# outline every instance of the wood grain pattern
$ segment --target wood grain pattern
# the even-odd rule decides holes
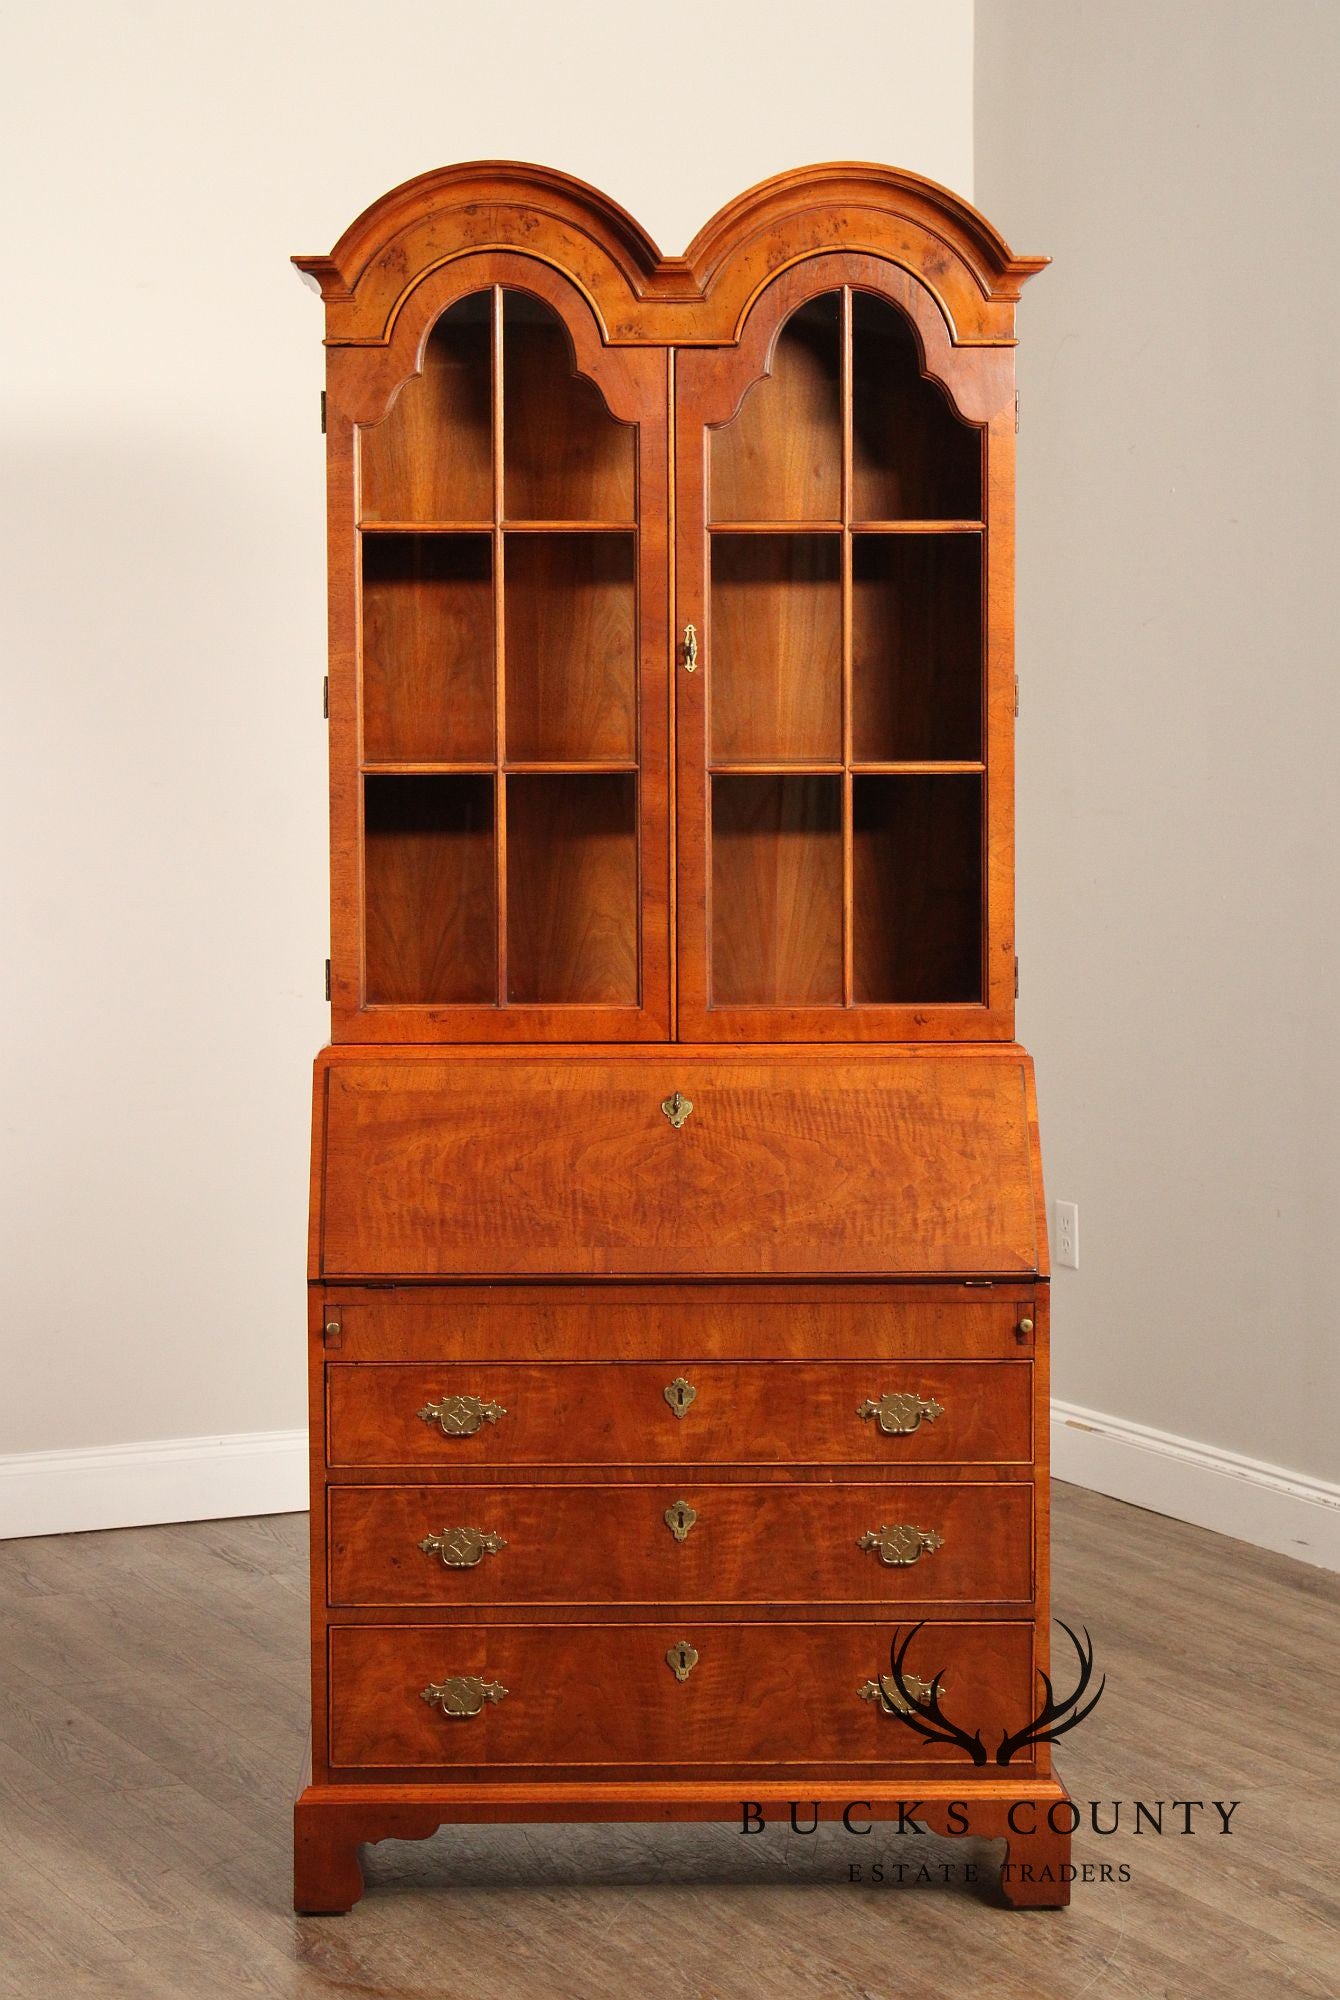
[[[572,345],[561,319],[541,300],[515,288],[505,293],[503,327],[504,379],[503,420],[504,454],[504,520],[579,520],[623,523],[635,520],[635,430],[611,415],[596,383],[577,373]]]
[[[449,1060],[389,1051],[322,1056],[329,1099],[315,1185],[324,1216],[321,1276],[378,1277],[695,1274],[1028,1276],[1038,1264],[1034,1158],[1025,1098],[1026,1056],[931,1051],[823,1059],[798,1054],[786,1063],[651,1052],[564,1060],[488,1054]],[[696,1107],[681,1131],[673,1130],[659,1107],[676,1088]]]
[[[712,541],[711,757],[714,764],[840,762],[842,755],[842,631],[840,538],[830,535],[736,535],[720,533]]]
[[[495,988],[494,841],[492,785],[482,776],[398,776],[368,777],[365,792],[365,863],[367,903],[365,990],[369,1003],[490,1001]]]
[[[1032,1354],[1036,1335],[1020,1324],[1035,1317],[1036,1288],[942,1284],[933,1287],[883,1286],[738,1287],[591,1287],[569,1282],[534,1286],[371,1289],[352,1284],[323,1293],[324,1353],[331,1359],[356,1361],[573,1360],[677,1360],[687,1352],[706,1359],[1018,1359]]]
[[[875,1768],[936,1763],[931,1747],[859,1694],[864,1683],[888,1669],[889,1625],[873,1622],[843,1626],[700,1624],[687,1634],[673,1620],[616,1627],[496,1625],[490,1627],[340,1626],[331,1630],[331,1768],[467,1770],[483,1763],[496,1774],[563,1761],[616,1773],[620,1767],[728,1766],[739,1783],[753,1766],[808,1765],[818,1761]],[[993,1737],[1031,1711],[1032,1632],[1029,1624],[937,1624],[928,1624],[912,1643],[904,1668],[928,1678],[941,1671],[960,1711]],[[454,1675],[479,1675],[507,1686],[508,1695],[471,1719],[447,1719],[419,1698],[425,1685]],[[700,1655],[686,1682],[676,1682],[665,1654],[681,1638],[688,1638]]]
[[[909,319],[877,294],[858,290],[853,299],[852,506],[856,520],[933,519],[981,519],[982,510],[982,436],[979,428],[961,421],[941,385],[923,378],[915,328]]]
[[[1032,1600],[1032,1488],[1027,1484],[891,1484],[887,1481],[781,1488],[712,1485],[693,1476],[636,1486],[335,1487],[329,1497],[329,1599],[332,1606],[375,1606],[656,1605],[843,1604],[934,1605],[994,1602],[1028,1610]],[[425,1537],[460,1525],[501,1534],[507,1546],[467,1568],[453,1568],[420,1546]],[[891,1566],[859,1542],[865,1532],[904,1522],[940,1534],[943,1544],[906,1566]],[[682,1542],[666,1526],[666,1510],[681,1500],[697,1513]]]
[[[840,299],[828,293],[799,305],[777,332],[766,377],[749,388],[739,413],[710,436],[709,518],[716,521],[835,521],[841,517]]]
[[[973,535],[855,535],[852,539],[852,757],[855,762],[907,760],[980,760],[983,746],[982,537]]]
[[[510,774],[507,779],[507,1000],[635,1008],[639,999],[637,939],[638,878],[637,781],[631,774]]]
[[[405,381],[384,419],[361,430],[359,442],[360,519],[369,522],[482,522],[493,518],[494,502],[490,436],[490,351],[491,303],[488,291],[459,300],[425,332],[421,372]]]
[[[632,534],[509,534],[505,562],[506,672],[506,750],[508,761],[635,761],[637,752],[637,647],[635,542]]]
[[[363,756],[366,763],[495,761],[493,591],[489,536],[418,536],[365,534],[363,538]]]
[[[841,784],[835,776],[717,774],[712,781],[712,946],[711,997],[713,1006],[841,1006],[843,996],[843,885]]]
[[[677,1365],[561,1362],[530,1365],[479,1362],[421,1365],[333,1364],[329,1367],[327,1433],[330,1466],[472,1466],[661,1464],[670,1467],[733,1463],[908,1465],[920,1463],[1026,1463],[1032,1456],[1032,1379],[1028,1363],[830,1362],[719,1363],[684,1356]],[[875,1421],[858,1413],[865,1402],[892,1393],[914,1394],[940,1404],[944,1414],[906,1434],[886,1435]],[[444,1436],[438,1424],[420,1419],[419,1410],[458,1394],[501,1405],[507,1414],[468,1436]],[[675,1416],[663,1390],[680,1375],[698,1392],[685,1417]]]
[[[982,919],[983,846],[981,780],[974,775],[858,776],[853,779],[853,957],[855,998],[865,1002],[980,1001],[984,982]]]

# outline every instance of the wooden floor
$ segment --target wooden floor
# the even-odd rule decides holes
[[[480,2000],[708,2000],[885,2000],[1078,2000],[1340,1995],[1340,1768],[1336,1726],[1340,1579],[1072,1488],[1057,1498],[1056,1603],[1061,1617],[1090,1626],[1109,1688],[1096,1713],[1063,1747],[1062,1771],[1076,1800],[1241,1799],[1230,1837],[1076,1836],[1076,1861],[1130,1868],[1129,1882],[1077,1884],[1070,1912],[1013,1914],[997,1904],[990,1847],[905,1836],[742,1836],[732,1828],[467,1829],[368,1853],[368,1896],[347,1918],[295,1920],[289,1909],[289,1801],[301,1758],[305,1697],[305,1521],[281,1517],[0,1543],[0,1994],[32,1999],[359,1995]],[[965,1861],[981,1861],[982,1886],[853,1886],[848,1867]]]

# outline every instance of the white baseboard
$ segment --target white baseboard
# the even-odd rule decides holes
[[[303,1510],[307,1504],[307,1435],[303,1429],[0,1456],[0,1539]],[[1052,1460],[1055,1477],[1321,1567],[1340,1570],[1340,1486],[1068,1403],[1055,1402],[1051,1413]]]
[[[308,1504],[307,1433],[306,1429],[151,1441],[131,1444],[0,1456],[0,1540],[94,1530],[306,1510]]]
[[[1147,1509],[1324,1568],[1340,1571],[1340,1485],[1075,1405],[1053,1400],[1051,1420],[1052,1469],[1055,1477]]]

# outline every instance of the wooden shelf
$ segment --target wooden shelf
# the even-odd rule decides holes
[[[909,519],[905,520],[882,520],[852,521],[851,529],[852,534],[873,534],[890,535],[895,534],[922,535],[981,534],[984,529],[983,521],[967,519]]]
[[[721,535],[832,534],[841,533],[843,526],[842,520],[807,520],[792,519],[760,521],[714,521],[708,523],[708,533]]]
[[[493,761],[460,761],[368,760],[359,767],[363,776],[435,776],[490,775],[497,769]]]
[[[494,528],[493,521],[438,521],[360,520],[357,525],[359,533],[368,535],[492,535]]]
[[[596,533],[631,534],[636,532],[636,523],[627,521],[608,521],[589,519],[517,519],[504,518],[501,525],[505,533],[567,533],[590,534]]]

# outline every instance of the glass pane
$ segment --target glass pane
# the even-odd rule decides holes
[[[841,781],[836,776],[728,776],[712,778],[712,1004],[840,1005],[843,995]]]
[[[588,520],[619,525],[635,519],[635,428],[611,417],[598,386],[576,373],[571,341],[559,318],[549,307],[527,295],[510,291],[504,293],[504,512],[510,520]]]
[[[712,539],[710,680],[712,755],[716,762],[840,762],[842,755],[841,539],[837,535],[714,535]]]
[[[508,533],[504,566],[507,755],[510,761],[631,761],[636,755],[636,632],[635,537],[628,534]]]
[[[983,980],[981,928],[982,858],[982,781],[975,773],[925,776],[858,776],[853,779],[853,998],[859,1003],[981,1002]]]
[[[853,296],[853,434],[852,513],[854,520],[939,519],[979,520],[982,512],[981,431],[957,418],[940,386],[922,375],[916,334],[907,318],[888,302],[859,292]]]
[[[834,292],[811,301],[791,315],[775,341],[770,374],[752,386],[733,421],[711,432],[709,519],[717,521],[837,521],[841,516],[841,296]]]
[[[638,1001],[636,782],[634,774],[517,774],[507,778],[507,988],[510,1001],[634,1005]]]
[[[907,535],[854,536],[852,592],[852,710],[853,756],[856,761],[980,760],[982,741],[982,549],[979,535]]]
[[[492,760],[494,744],[494,688],[491,542],[487,536],[363,535],[363,711],[365,761],[463,762]]]
[[[365,987],[368,1003],[492,1003],[496,994],[496,943],[493,802],[494,780],[487,776],[384,775],[365,778]]]
[[[491,387],[491,296],[481,292],[458,302],[437,321],[428,338],[421,373],[404,383],[383,422],[359,430],[361,517],[364,521],[489,522],[493,514]]]

